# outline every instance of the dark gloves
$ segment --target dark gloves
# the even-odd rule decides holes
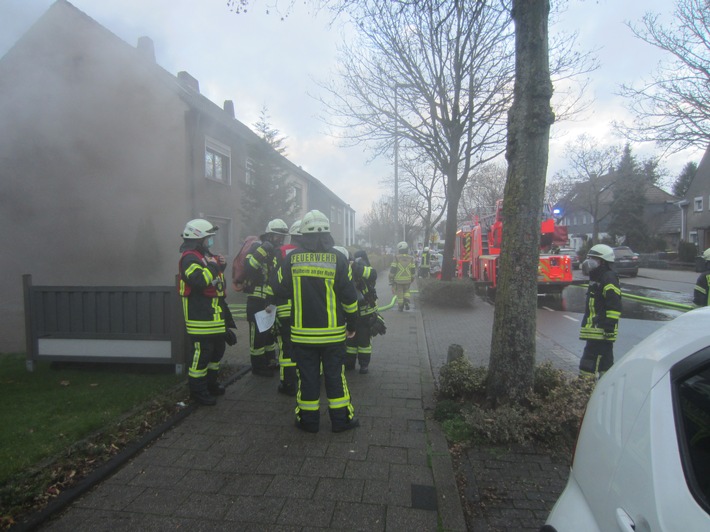
[[[236,333],[231,329],[227,329],[224,336],[225,337],[225,341],[227,345],[232,346],[237,344],[237,340]]]
[[[370,322],[370,333],[372,337],[386,334],[386,328],[385,321],[379,313],[376,312],[371,315]]]
[[[263,262],[269,256],[273,255],[274,250],[274,246],[268,241],[263,241],[259,246],[254,254],[257,259],[258,260]]]

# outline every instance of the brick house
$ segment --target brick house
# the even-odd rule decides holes
[[[174,76],[157,64],[152,41],[144,36],[134,48],[66,1],[57,0],[0,60],[0,221],[8,240],[0,261],[5,285],[0,311],[0,352],[24,350],[22,274],[32,274],[35,285],[171,285],[176,275],[180,234],[187,219],[205,217],[220,226],[215,249],[231,260],[245,235],[240,213],[240,200],[259,137],[236,118],[231,100],[218,107],[199,93],[199,82],[185,71]],[[284,158],[294,195],[301,200],[301,215],[314,207],[330,215],[335,240],[348,246],[354,242],[354,211],[317,179]]]
[[[710,145],[700,162],[696,173],[688,188],[684,199],[680,204],[682,208],[681,237],[684,241],[695,243],[698,247],[699,253],[710,247]]]

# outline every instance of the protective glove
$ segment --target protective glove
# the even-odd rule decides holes
[[[227,329],[224,336],[225,337],[225,341],[227,345],[232,346],[237,344],[237,340],[236,333],[231,329]]]
[[[370,326],[370,331],[372,338],[378,335],[382,335],[386,334],[386,327],[385,322],[382,316],[378,313],[374,313],[371,317]]]
[[[255,255],[254,255],[258,260],[263,262],[264,260],[273,254],[274,250],[274,245],[267,241],[263,241],[257,249]]]

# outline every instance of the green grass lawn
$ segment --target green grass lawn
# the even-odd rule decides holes
[[[0,486],[16,475],[62,452],[76,442],[101,429],[142,404],[170,390],[186,378],[164,368],[159,371],[145,367],[108,364],[87,366],[67,365],[51,367],[49,363],[39,363],[35,372],[28,372],[25,367],[25,357],[21,354],[0,354],[0,387],[3,399],[0,414]]]

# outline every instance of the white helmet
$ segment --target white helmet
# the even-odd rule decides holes
[[[339,252],[345,256],[345,258],[349,260],[349,254],[348,250],[344,247],[340,246],[335,246],[332,248]]]
[[[613,249],[609,246],[604,244],[597,244],[591,248],[587,254],[587,257],[592,258],[599,258],[607,262],[613,263],[615,259],[614,253]]]
[[[289,229],[286,223],[281,219],[273,219],[268,223],[266,228],[264,232],[266,234],[272,233],[273,234],[286,235],[289,233]]]
[[[311,210],[303,218],[301,224],[300,231],[302,235],[317,233],[330,233],[329,221],[325,214],[317,210]]]
[[[182,238],[187,239],[202,239],[210,236],[214,236],[216,231],[218,230],[218,227],[213,225],[212,223],[204,219],[195,219],[188,221],[182,233]]]
[[[406,253],[408,250],[408,246],[407,242],[403,241],[402,241],[397,244],[397,249],[399,252]]]
[[[707,261],[710,261],[710,248],[707,248],[702,255],[702,258]]]
[[[424,247],[423,251],[425,252],[429,252],[430,251],[429,247]]]
[[[289,230],[289,235],[295,235],[297,236],[302,234],[300,232],[301,220],[296,220],[291,226]]]

